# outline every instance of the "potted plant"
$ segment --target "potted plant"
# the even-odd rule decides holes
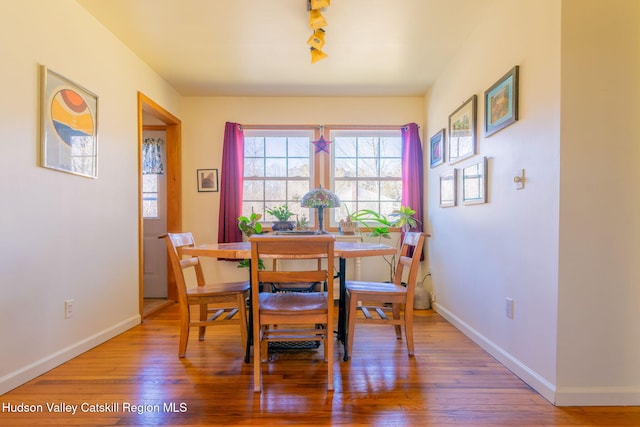
[[[392,227],[397,227],[401,228],[403,232],[407,231],[416,226],[418,221],[413,216],[416,211],[406,206],[401,206],[400,209],[395,210],[388,216],[394,218],[391,219],[384,215],[370,209],[366,209],[358,211],[353,214],[354,219],[369,230],[369,236],[376,238],[380,241],[384,238],[388,239],[392,238],[388,229]],[[390,259],[382,257],[389,266],[390,278],[391,282],[394,276],[396,267],[395,256]]]
[[[339,230],[341,234],[348,235],[354,235],[358,230],[358,225],[355,219],[354,214],[351,214],[346,203],[343,203],[344,207],[346,211],[346,219],[341,219],[339,223]]]
[[[262,231],[262,226],[259,221],[263,215],[252,212],[250,216],[242,216],[238,217],[238,226],[244,236],[250,236],[254,234],[260,234]]]
[[[274,231],[278,231],[293,230],[296,225],[295,221],[290,221],[290,219],[294,214],[289,209],[286,204],[275,207],[266,209],[267,213],[275,217],[278,220],[272,222],[272,227]]]
[[[296,214],[296,227],[294,227],[298,230],[307,230],[309,226],[309,223],[307,218],[306,215],[302,214],[303,215],[299,216]]]
[[[254,234],[262,234],[262,224],[258,221],[262,218],[262,214],[257,214],[252,211],[251,215],[249,217],[243,216],[238,217],[238,226],[241,231],[243,235],[243,240]],[[250,264],[250,259],[239,260],[237,268],[248,268]],[[265,268],[262,260],[260,258],[259,263],[259,269],[263,269]]]

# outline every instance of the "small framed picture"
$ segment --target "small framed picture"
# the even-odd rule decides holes
[[[440,176],[440,196],[439,207],[451,207],[456,206],[457,173],[456,169],[452,169],[452,170]]]
[[[88,90],[42,65],[41,69],[42,79],[41,107],[41,146],[40,163],[43,167],[92,178],[97,178],[98,158],[98,96]]]
[[[474,94],[449,116],[449,127],[448,136],[449,144],[448,149],[449,163],[455,163],[476,154],[476,115],[477,95]]]
[[[218,181],[218,169],[197,169],[197,186],[198,192],[219,192]]]
[[[508,126],[518,120],[518,89],[519,67],[515,66],[509,72],[499,79],[496,83],[486,90],[484,95],[485,113],[485,136],[491,135]]]
[[[444,149],[445,129],[441,129],[441,130],[430,138],[430,167],[433,168],[438,165],[444,163]]]
[[[487,203],[487,158],[483,157],[480,161],[462,169],[462,190],[463,194],[462,198],[464,205],[479,204]]]

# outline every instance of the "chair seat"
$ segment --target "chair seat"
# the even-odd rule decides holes
[[[290,314],[298,316],[302,314],[326,313],[328,305],[327,302],[327,297],[325,293],[302,293],[297,292],[293,293],[259,293],[259,304],[260,312],[267,312],[271,314]]]
[[[353,292],[373,292],[381,294],[391,294],[389,295],[406,294],[406,289],[404,286],[393,283],[378,282],[356,281],[346,281],[346,290]]]
[[[197,286],[192,288],[188,288],[186,292],[188,296],[204,296],[211,295],[222,296],[225,294],[235,294],[249,291],[250,287],[249,281],[243,281],[239,282],[229,282],[225,283],[209,284],[202,286]]]

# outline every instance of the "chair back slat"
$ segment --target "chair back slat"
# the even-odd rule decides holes
[[[333,262],[328,262],[326,269],[320,269],[320,262],[317,269],[313,270],[306,269],[298,271],[264,271],[253,267],[259,265],[258,260],[262,257],[268,257],[282,259],[317,259],[326,258],[333,259],[335,238],[331,235],[303,236],[263,235],[256,235],[249,238],[252,245],[252,279],[253,283],[283,283],[306,282],[333,282],[334,268]],[[329,293],[328,298],[333,299],[333,286],[328,286],[327,290]],[[257,299],[258,289],[257,285],[252,292]]]
[[[204,286],[204,274],[198,257],[193,256],[183,259],[182,248],[195,246],[194,238],[191,232],[185,233],[171,233],[167,234],[166,239],[170,262],[176,281],[178,297],[183,301],[187,300],[186,292],[187,286],[184,274],[184,270],[190,268],[194,269],[198,286]]]
[[[302,271],[260,271],[258,274],[258,278],[260,282],[278,283],[313,282],[324,282],[328,277],[327,271],[322,270],[318,271],[314,270],[308,271],[307,269]]]
[[[407,232],[404,238],[395,272],[394,283],[398,284],[402,283],[405,267],[408,267],[408,276],[406,281],[407,285],[407,291],[409,294],[409,298],[412,299],[417,277],[420,260],[424,244],[427,234],[418,232]],[[407,255],[412,251],[410,256]]]

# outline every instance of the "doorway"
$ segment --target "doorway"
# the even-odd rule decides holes
[[[138,118],[139,190],[139,310],[142,318],[176,301],[178,296],[172,271],[166,262],[166,243],[160,237],[167,232],[181,231],[181,121],[142,93],[138,93]],[[149,218],[145,219],[144,190],[148,190],[148,186],[143,185],[142,156],[142,145],[145,137],[163,139],[164,145],[165,173],[159,181],[157,199],[166,201],[159,207],[159,212],[164,217],[159,221],[153,221]]]

